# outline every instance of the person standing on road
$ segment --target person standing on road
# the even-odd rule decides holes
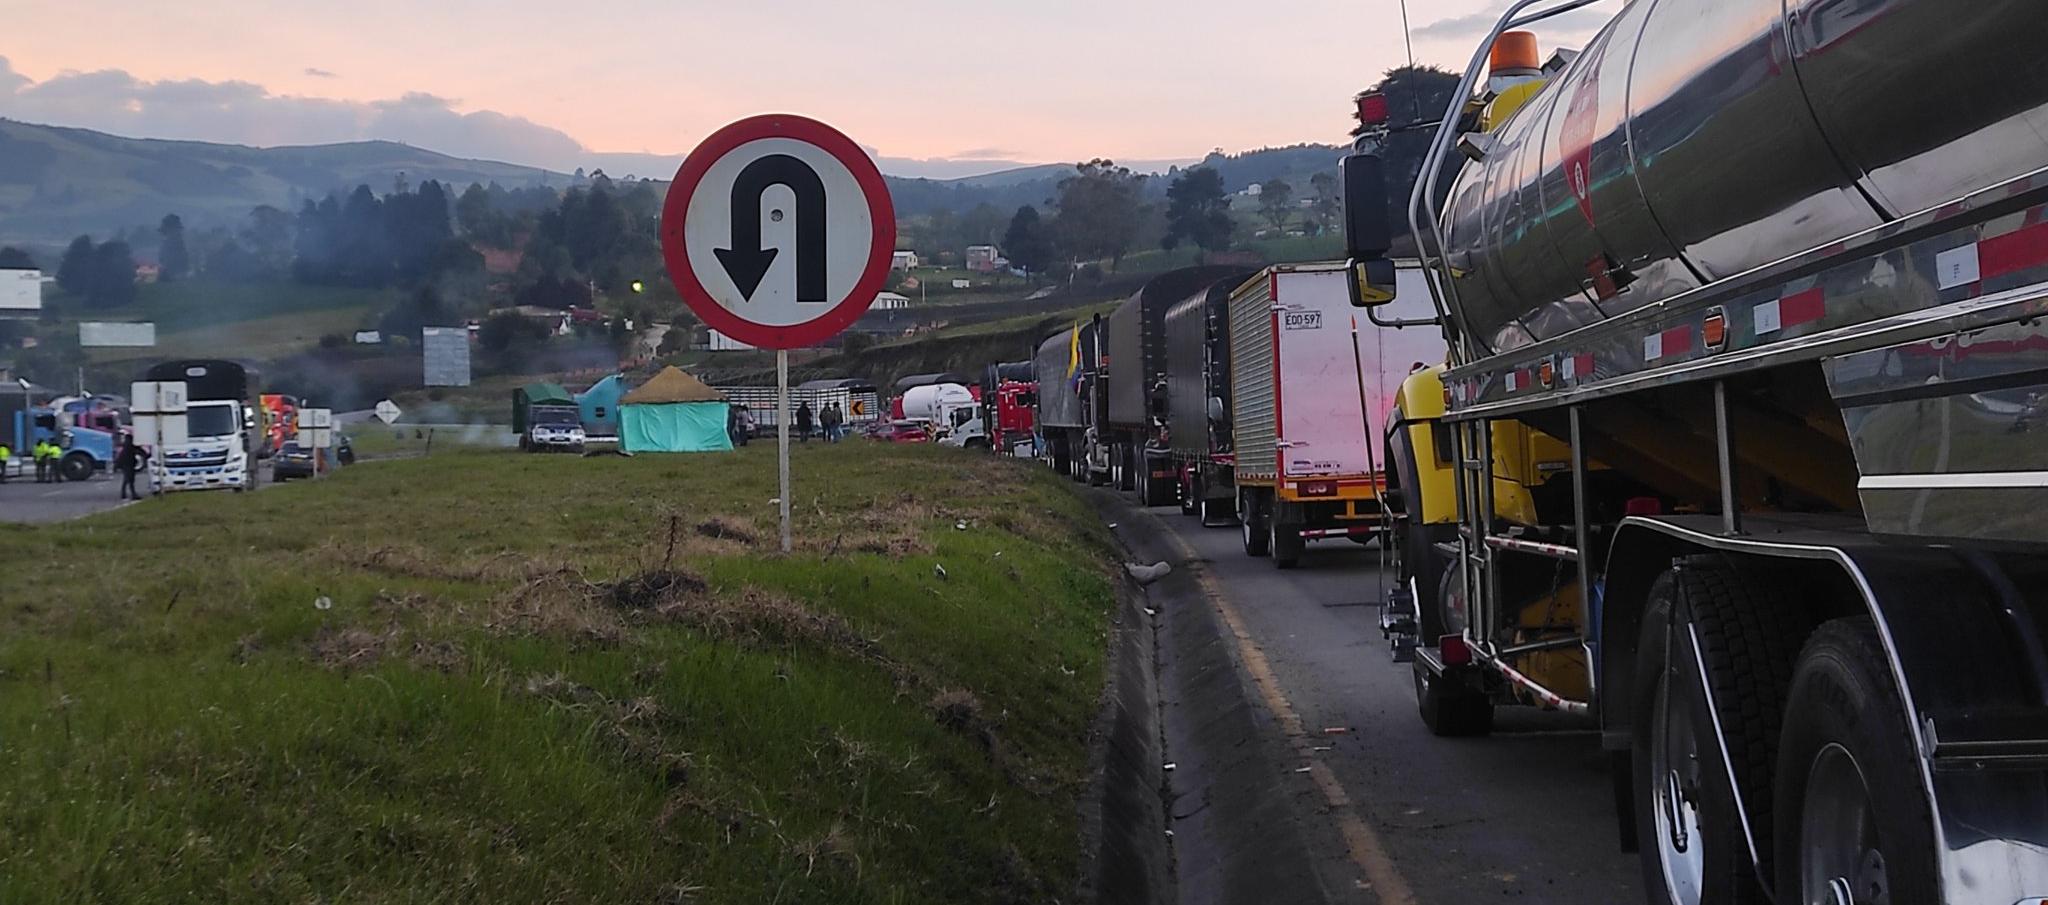
[[[813,413],[807,401],[801,403],[796,411],[794,419],[797,436],[800,442],[807,442],[809,436],[812,429],[813,419]]]
[[[757,423],[752,413],[750,406],[740,405],[740,435],[739,444],[743,446],[747,445],[757,427]]]
[[[33,447],[32,452],[34,463],[37,483],[49,483],[52,445],[46,440],[38,440]]]
[[[12,450],[6,442],[0,440],[0,484],[4,484],[7,479],[12,457]]]
[[[141,499],[141,495],[135,486],[136,477],[147,461],[148,453],[131,439],[124,436],[121,447],[114,459],[114,466],[121,476],[120,499]]]

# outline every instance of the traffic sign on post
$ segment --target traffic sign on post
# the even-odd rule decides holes
[[[777,114],[746,118],[712,134],[685,159],[665,199],[661,231],[665,263],[682,298],[711,329],[759,348],[786,349],[814,345],[838,334],[864,313],[885,284],[896,239],[893,206],[881,174],[860,146],[833,128],[800,116]]]
[[[661,232],[665,264],[683,300],[709,328],[748,345],[777,350],[780,496],[782,551],[791,550],[790,523],[788,349],[818,344],[844,330],[865,312],[886,281],[895,243],[894,209],[882,176],[861,146],[828,125],[796,115],[770,114],[740,120],[713,133],[685,159],[664,201]]]

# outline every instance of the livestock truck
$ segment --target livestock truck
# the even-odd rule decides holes
[[[1107,462],[1091,462],[1089,454],[1102,408],[1096,370],[1100,355],[1101,318],[1085,320],[1042,341],[1032,361],[1038,390],[1035,420],[1045,446],[1044,456],[1054,469],[1080,482],[1097,483],[1107,475]]]
[[[1442,335],[1411,327],[1379,326],[1371,320],[1376,312],[1411,305],[1405,301],[1369,311],[1354,310],[1347,281],[1352,270],[1345,262],[1272,265],[1229,293],[1230,398],[1226,407],[1233,435],[1232,477],[1245,554],[1271,557],[1277,568],[1295,568],[1309,539],[1348,538],[1362,543],[1384,534],[1390,525],[1382,499],[1385,482],[1378,441],[1403,378],[1416,367],[1444,360]],[[1413,283],[1420,270],[1395,271],[1409,274]]]
[[[2036,3],[1921,0],[1641,0],[1622,6],[1576,58],[1541,62],[1524,27],[1584,1],[1511,4],[1473,56],[1430,144],[1405,217],[1429,270],[1429,296],[1451,350],[1449,369],[1422,371],[1404,385],[1387,451],[1413,469],[1399,516],[1424,530],[1395,531],[1408,592],[1389,603],[1396,640],[1411,639],[1418,710],[1440,734],[1484,734],[1498,705],[1532,705],[1584,715],[1611,756],[1623,844],[1639,850],[1649,902],[2012,905],[2048,899],[2048,449],[2041,418],[2048,387],[2048,73],[2048,20]],[[1365,94],[1346,175],[1347,240],[1357,304],[1386,300],[1386,229],[1370,216],[1388,123],[1384,99]]]
[[[1106,406],[1090,452],[1090,460],[1106,462],[1109,481],[1121,490],[1135,491],[1144,506],[1162,505],[1173,500],[1178,474],[1164,434],[1167,395],[1165,315],[1168,308],[1198,290],[1243,270],[1232,266],[1197,266],[1170,271],[1151,279],[1104,320],[1101,338],[1103,353],[1097,364],[1098,376],[1104,381]]]
[[[265,413],[258,401],[256,372],[236,362],[220,360],[185,360],[160,363],[148,369],[142,379],[152,383],[185,383],[184,437],[160,444],[149,461],[158,492],[223,489],[239,492],[254,486],[256,463],[265,430]]]

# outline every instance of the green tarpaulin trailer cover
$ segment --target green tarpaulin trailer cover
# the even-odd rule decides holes
[[[513,391],[513,432],[522,433],[527,429],[529,411],[534,406],[575,406],[577,402],[567,389],[556,383],[538,382],[522,386]]]
[[[621,399],[619,406],[621,447],[629,453],[729,451],[733,447],[728,432],[728,404],[720,393],[679,369],[669,367]]]

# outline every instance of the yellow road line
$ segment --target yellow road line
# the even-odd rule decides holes
[[[1183,564],[1191,570],[1209,601],[1223,619],[1233,637],[1241,659],[1252,678],[1265,705],[1280,723],[1285,737],[1298,756],[1308,762],[1308,774],[1324,800],[1346,846],[1349,858],[1365,875],[1381,905],[1415,905],[1416,900],[1411,888],[1393,861],[1382,839],[1357,812],[1347,791],[1330,768],[1315,757],[1313,741],[1281,687],[1269,663],[1211,573],[1200,565],[1198,553],[1176,532],[1165,530],[1183,554]]]

